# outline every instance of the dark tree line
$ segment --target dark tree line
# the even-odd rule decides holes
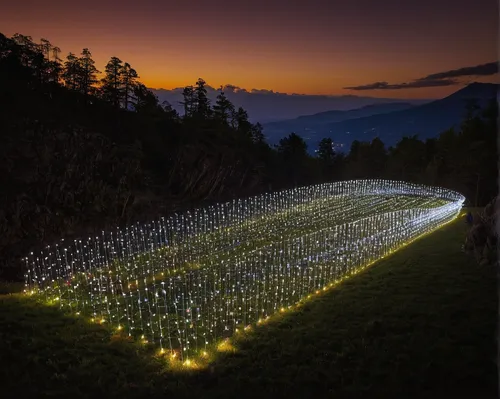
[[[444,132],[439,138],[423,142],[414,137],[405,138],[388,151],[378,138],[369,143],[354,142],[348,154],[339,153],[330,139],[322,140],[315,156],[308,155],[305,141],[293,132],[274,148],[266,144],[261,124],[250,123],[246,110],[234,107],[221,89],[213,105],[208,98],[205,80],[201,79],[183,90],[184,115],[180,116],[169,103],[160,104],[156,96],[138,81],[139,76],[132,66],[113,56],[100,73],[88,49],[83,49],[80,55],[68,54],[65,60],[61,60],[61,50],[43,39],[37,44],[29,37],[17,34],[9,38],[0,34],[0,204],[0,278],[21,278],[20,258],[28,252],[62,237],[78,236],[167,214],[194,206],[296,186],[344,179],[382,177],[440,185],[458,190],[481,205],[495,193],[495,138],[496,108],[470,112],[459,131]]]
[[[485,109],[480,109],[472,103],[467,107],[463,121],[457,129],[450,129],[431,139],[421,140],[416,136],[404,137],[393,147],[387,148],[378,137],[369,142],[354,141],[347,153],[337,151],[335,144],[330,138],[323,139],[319,144],[314,161],[307,154],[307,143],[299,136],[293,133],[279,142],[278,151],[283,157],[283,169],[293,182],[304,182],[303,174],[310,170],[316,170],[315,174],[323,181],[379,178],[408,181],[423,184],[446,187],[457,191],[465,195],[469,206],[484,206],[498,194],[497,183],[498,179],[497,130],[498,104],[494,98]]]

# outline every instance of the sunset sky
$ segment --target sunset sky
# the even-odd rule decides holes
[[[32,36],[36,42],[43,37],[60,47],[64,56],[70,51],[79,53],[83,47],[89,47],[100,71],[112,55],[132,64],[148,87],[169,89],[194,83],[201,76],[212,86],[231,84],[247,89],[267,89],[287,93],[316,94],[349,94],[399,98],[439,98],[457,90],[457,85],[407,89],[349,90],[344,88],[387,82],[391,85],[408,82],[436,73],[493,62],[498,60],[498,0],[322,0],[294,1],[276,0],[213,0],[209,1],[131,0],[110,1],[16,0],[3,5],[0,17],[0,32],[9,36],[17,32]],[[465,77],[469,81],[494,81],[497,77],[490,75],[481,77]]]

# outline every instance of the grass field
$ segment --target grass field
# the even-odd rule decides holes
[[[208,355],[220,341],[257,322],[297,304],[300,300],[328,286],[392,251],[423,232],[453,216],[459,206],[438,198],[417,196],[377,194],[373,195],[328,197],[248,220],[238,220],[232,225],[206,233],[193,229],[196,234],[176,245],[163,246],[155,250],[146,243],[149,239],[137,239],[129,246],[135,254],[119,258],[120,262],[102,262],[112,250],[99,251],[96,243],[79,244],[80,250],[73,252],[60,248],[48,249],[43,255],[35,254],[32,272],[37,274],[42,287],[55,278],[50,287],[37,294],[35,284],[35,294],[50,303],[58,302],[63,310],[78,313],[99,322],[111,324],[119,331],[140,340],[152,342],[183,361]],[[418,220],[420,213],[433,208],[437,211],[431,219]],[[80,268],[86,271],[65,278],[64,274]],[[73,256],[79,259],[74,264],[64,260]],[[189,261],[190,271],[186,272],[185,261]],[[99,243],[107,247],[106,240]],[[142,244],[145,251],[138,251]]]
[[[219,355],[208,370],[175,373],[165,366],[165,361],[151,355],[153,349],[114,336],[104,327],[62,314],[58,308],[41,305],[26,297],[14,295],[0,297],[1,386],[2,397],[143,397],[150,396],[211,398],[272,397],[301,398],[393,398],[489,398],[497,397],[496,350],[495,336],[497,311],[495,269],[478,266],[460,250],[466,230],[464,219],[455,222],[405,248],[308,303],[301,309],[253,331],[248,338],[236,344],[236,352]]]

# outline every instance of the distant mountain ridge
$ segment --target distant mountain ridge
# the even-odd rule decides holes
[[[416,105],[406,102],[393,102],[395,103],[373,104],[367,105],[362,107],[345,111],[337,110],[322,112],[311,115],[306,115],[300,116],[294,119],[267,123],[263,125],[266,136],[270,142],[274,143],[282,137],[292,132],[302,135],[308,136],[312,134],[314,135],[316,130],[322,130],[325,124],[341,122],[341,121],[397,111],[411,108]]]
[[[422,139],[435,137],[444,131],[461,123],[465,115],[467,103],[472,100],[476,102],[481,108],[485,107],[490,100],[497,99],[499,84],[481,83],[472,83],[445,98],[424,104],[390,112],[384,112],[355,118],[345,119],[341,121],[321,123],[315,126],[315,130],[303,131],[297,131],[306,141],[311,152],[315,149],[322,138],[329,137],[335,142],[343,145],[344,149],[348,149],[353,140],[370,141],[377,136],[387,145],[393,145],[404,136],[415,135]],[[272,145],[282,138],[273,133],[272,124],[265,124],[264,133]]]
[[[401,102],[409,103],[413,105],[419,105],[431,100],[402,100],[387,98],[365,97],[350,95],[333,96],[321,95],[288,94],[265,90],[246,90],[228,84],[224,89],[227,98],[237,107],[243,107],[248,113],[251,123],[265,123],[295,118],[301,115],[307,115],[324,112],[331,112],[331,110],[346,111],[374,105]],[[181,114],[183,113],[182,100],[182,88],[172,89],[173,90],[159,89],[151,89],[158,97],[160,102],[167,101]],[[219,90],[207,85],[207,95],[213,104],[215,101]]]
[[[306,115],[300,116],[296,119],[304,120],[311,119],[318,119],[327,120],[331,118],[335,118],[334,114],[335,115],[348,115],[350,120],[352,116],[358,116],[357,114],[371,113],[374,114],[380,113],[391,112],[401,109],[407,109],[416,105],[408,102],[393,102],[395,103],[375,104],[370,104],[362,107],[344,111],[335,110],[322,112],[311,115]]]

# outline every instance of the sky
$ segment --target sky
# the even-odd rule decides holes
[[[441,98],[459,89],[461,84],[470,81],[496,81],[499,75],[456,76],[450,81],[444,76],[428,84],[427,77],[449,71],[491,63],[498,60],[498,0],[250,0],[175,0],[98,0],[75,1],[61,0],[17,0],[2,5],[0,16],[0,32],[8,36],[17,33],[31,36],[36,41],[43,37],[60,47],[64,56],[71,51],[79,54],[84,47],[89,48],[100,71],[112,55],[132,64],[147,87],[171,89],[192,84],[201,76],[213,87],[229,84],[248,89],[264,89],[284,93],[335,95],[359,95],[396,98]]]

